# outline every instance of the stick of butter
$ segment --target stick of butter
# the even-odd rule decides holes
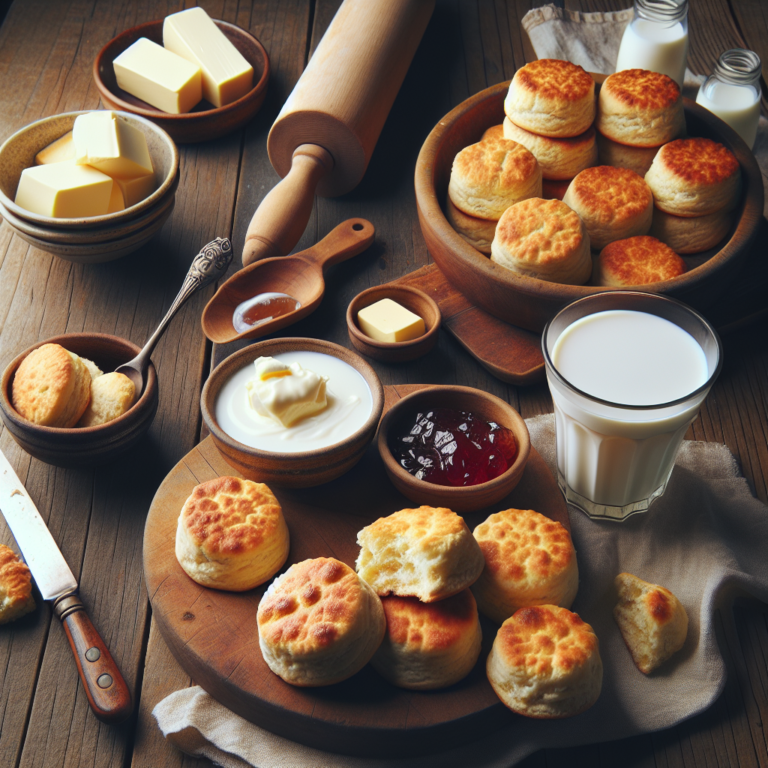
[[[253,69],[201,7],[194,7],[165,17],[163,28],[163,43],[166,49],[199,66],[202,72],[204,98],[216,107],[221,107],[238,99],[251,90],[253,83]]]
[[[71,130],[38,152],[35,158],[35,163],[38,165],[61,162],[75,159],[75,149]]]
[[[118,86],[125,91],[155,107],[168,113],[177,114],[189,112],[202,98],[202,76],[200,67],[181,57],[146,38],[140,38],[116,58],[113,63]]]
[[[420,337],[425,333],[425,324],[423,319],[391,299],[385,298],[359,311],[357,317],[359,326],[363,332],[374,340],[387,343],[407,341]]]

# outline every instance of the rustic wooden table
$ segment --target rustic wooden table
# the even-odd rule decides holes
[[[30,459],[3,430],[0,445],[21,476],[81,584],[81,594],[135,695],[137,714],[121,727],[102,726],[89,711],[62,629],[45,604],[24,620],[0,628],[0,766],[185,766],[209,764],[186,757],[164,742],[150,713],[162,696],[190,684],[155,629],[142,576],[142,537],[145,517],[154,493],[164,476],[201,438],[199,394],[210,367],[237,347],[212,348],[201,332],[199,315],[212,290],[185,305],[152,355],[160,377],[160,405],[153,427],[141,446],[115,464],[93,470],[61,470]],[[240,254],[248,221],[259,202],[278,180],[265,152],[267,132],[338,6],[340,0],[204,0],[209,15],[239,24],[262,40],[271,58],[272,76],[264,109],[246,129],[215,142],[181,147],[181,180],[175,210],[159,236],[135,255],[105,265],[76,266],[30,247],[4,224],[0,228],[0,368],[33,342],[64,332],[103,331],[143,343],[168,308],[198,247],[217,236],[229,236]],[[376,244],[365,254],[331,272],[324,304],[313,317],[289,329],[292,335],[312,335],[349,345],[344,317],[347,304],[361,289],[397,278],[430,262],[416,217],[412,175],[418,150],[431,127],[453,106],[482,88],[510,78],[533,54],[519,21],[540,0],[441,0],[359,188],[339,199],[318,199],[299,248],[307,247],[351,215],[366,217],[376,226]],[[100,106],[90,69],[98,50],[120,30],[181,9],[179,0],[17,0],[10,7],[0,30],[0,141],[40,116]],[[728,684],[711,710],[668,731],[594,746],[538,752],[524,766],[768,766],[768,625],[765,605],[737,608],[737,632],[719,637],[728,668]],[[768,502],[768,322],[764,316],[725,337],[726,365],[689,437],[728,444],[761,501]],[[752,48],[768,62],[768,12],[762,0],[691,0],[691,69],[708,74],[720,51],[737,46]],[[458,383],[485,389],[509,400],[526,418],[552,409],[546,385],[515,388],[492,378],[445,332],[435,352],[406,366],[376,364],[383,383]],[[566,0],[567,8],[592,11],[624,8],[629,0]],[[0,522],[0,540],[9,543],[10,535]]]

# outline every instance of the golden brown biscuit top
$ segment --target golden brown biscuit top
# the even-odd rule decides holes
[[[293,653],[323,649],[341,638],[355,623],[357,614],[361,609],[364,597],[359,577],[349,566],[333,558],[317,558],[295,564],[282,576],[275,581],[260,602],[257,615],[259,633],[269,645],[288,646]]]
[[[484,132],[481,138],[481,142],[490,139],[504,138],[504,129],[503,124],[498,124],[490,127]]]
[[[641,214],[652,204],[653,194],[643,178],[630,169],[608,166],[594,166],[581,171],[573,180],[569,197],[573,195],[581,210],[593,217],[607,221],[621,220],[633,218]]]
[[[1,602],[8,600],[13,602],[26,600],[31,595],[31,574],[26,564],[21,561],[14,551],[4,545],[0,545],[0,594],[5,596]]]
[[[499,630],[494,646],[495,651],[501,655],[507,665],[522,670],[533,676],[549,677],[568,672],[576,667],[584,665],[599,648],[599,642],[591,626],[582,620],[577,614],[555,605],[520,608],[514,615],[505,621]]]
[[[192,539],[209,554],[222,554],[233,555],[258,548],[278,527],[282,514],[281,506],[267,485],[233,477],[221,477],[198,485],[182,507],[180,521]]]
[[[358,536],[358,543],[372,540],[390,542],[407,538],[412,544],[415,550],[428,549],[434,542],[446,537],[469,532],[463,518],[448,508],[434,508],[427,505],[414,509],[404,509],[378,520],[361,530]]]
[[[547,579],[552,573],[564,570],[575,556],[570,534],[560,523],[531,510],[508,509],[492,515],[475,529],[474,535],[485,557],[486,567],[498,577],[506,581],[518,583],[532,579],[537,580]]]
[[[391,596],[381,598],[387,621],[387,631],[390,639],[393,643],[427,651],[447,649],[461,640],[466,631],[478,621],[476,602],[469,588],[446,599],[431,603],[424,603],[416,598],[408,597]]]
[[[671,279],[686,272],[686,265],[683,259],[671,248],[652,236],[635,236],[608,244],[600,253],[601,268],[603,272],[622,285],[641,285]]]
[[[476,187],[505,189],[528,179],[536,172],[538,163],[533,154],[519,143],[500,137],[491,136],[477,143],[464,148],[455,157],[452,170],[462,181]]]
[[[569,101],[577,101],[594,92],[595,83],[592,77],[581,67],[567,61],[555,59],[541,59],[530,63],[517,70],[514,79],[516,86],[546,98],[553,99],[563,99]]]
[[[659,627],[668,623],[674,616],[674,604],[678,601],[671,591],[662,586],[649,583],[631,574],[623,573],[615,577],[615,584],[619,592],[620,602],[627,600],[631,601],[639,599],[644,603],[648,614]]]
[[[659,151],[659,160],[663,166],[677,177],[689,183],[705,185],[714,185],[722,182],[739,172],[739,164],[735,156],[723,145],[706,138],[689,138],[675,140],[663,146]]]
[[[572,209],[558,199],[544,200],[537,198],[532,198],[517,203],[506,210],[499,221],[496,230],[496,237],[501,246],[510,253],[516,262],[533,266],[559,263],[570,259],[575,251],[581,247],[585,235],[581,218]]]
[[[629,108],[641,110],[646,109],[655,110],[669,108],[681,99],[681,90],[674,80],[665,74],[639,69],[628,69],[611,74],[604,82],[601,89],[610,94],[616,101]]]
[[[47,343],[41,346],[31,352],[21,363],[15,374],[12,387],[12,405],[24,417],[36,423],[45,425],[56,420],[65,407],[75,388],[77,378],[74,359],[71,353],[59,345]]]

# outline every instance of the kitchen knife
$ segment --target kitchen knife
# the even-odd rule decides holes
[[[91,622],[79,597],[77,582],[33,502],[5,456],[0,450],[0,508],[44,599],[53,601],[54,611],[63,624],[92,710],[99,720],[112,724],[122,722],[131,714],[132,704],[130,692],[106,645]]]

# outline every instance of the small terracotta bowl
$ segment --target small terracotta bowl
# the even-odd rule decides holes
[[[498,502],[510,493],[521,479],[530,451],[530,439],[527,427],[521,416],[505,401],[493,395],[473,388],[456,386],[437,386],[415,392],[401,399],[384,415],[378,434],[378,449],[390,480],[402,494],[417,504],[446,507],[456,512],[475,512]],[[416,478],[399,465],[389,447],[390,438],[408,434],[418,414],[437,408],[445,408],[466,411],[489,422],[494,422],[511,430],[517,443],[518,453],[513,465],[497,478],[474,486],[450,487],[430,483]]]
[[[407,286],[378,286],[366,290],[357,295],[349,305],[346,317],[350,341],[358,351],[372,358],[387,362],[403,362],[415,359],[428,353],[436,344],[441,321],[441,312],[436,302],[421,290]],[[385,298],[389,298],[421,317],[425,323],[425,333],[418,338],[408,341],[388,343],[375,340],[364,333],[358,325],[357,316],[359,311]]]
[[[371,366],[352,351],[330,342],[307,338],[281,338],[258,342],[235,353],[218,365],[210,375],[203,389],[201,403],[203,419],[212,436],[214,443],[224,459],[246,478],[278,487],[300,488],[320,485],[335,479],[350,470],[362,457],[367,447],[372,441],[383,409],[384,395],[380,380]],[[347,363],[361,375],[370,389],[372,397],[372,410],[364,425],[353,434],[337,443],[309,451],[293,453],[266,451],[250,447],[230,437],[219,425],[215,417],[215,403],[221,389],[231,376],[260,357],[297,351],[311,351],[333,356]]]
[[[124,91],[118,87],[113,66],[114,59],[142,36],[162,45],[163,20],[156,20],[130,28],[111,40],[97,55],[93,69],[94,80],[106,108],[126,111],[149,119],[166,131],[178,143],[194,143],[215,139],[239,129],[254,117],[261,107],[266,95],[270,71],[269,57],[261,43],[246,31],[235,25],[219,20],[213,21],[254,69],[253,88],[238,100],[217,109],[206,101],[202,101],[189,113],[171,114],[158,109]]]
[[[57,336],[35,344],[15,358],[4,371],[0,385],[0,415],[5,426],[16,441],[27,453],[44,462],[58,466],[91,466],[110,462],[131,448],[150,427],[158,407],[158,382],[154,366],[150,364],[145,390],[130,410],[113,421],[98,426],[82,428],[57,428],[36,425],[21,416],[11,405],[11,388],[14,376],[23,359],[35,349],[47,343],[56,343],[73,352],[94,362],[106,373],[136,356],[141,349],[134,344],[117,336],[94,333],[74,333]]]

